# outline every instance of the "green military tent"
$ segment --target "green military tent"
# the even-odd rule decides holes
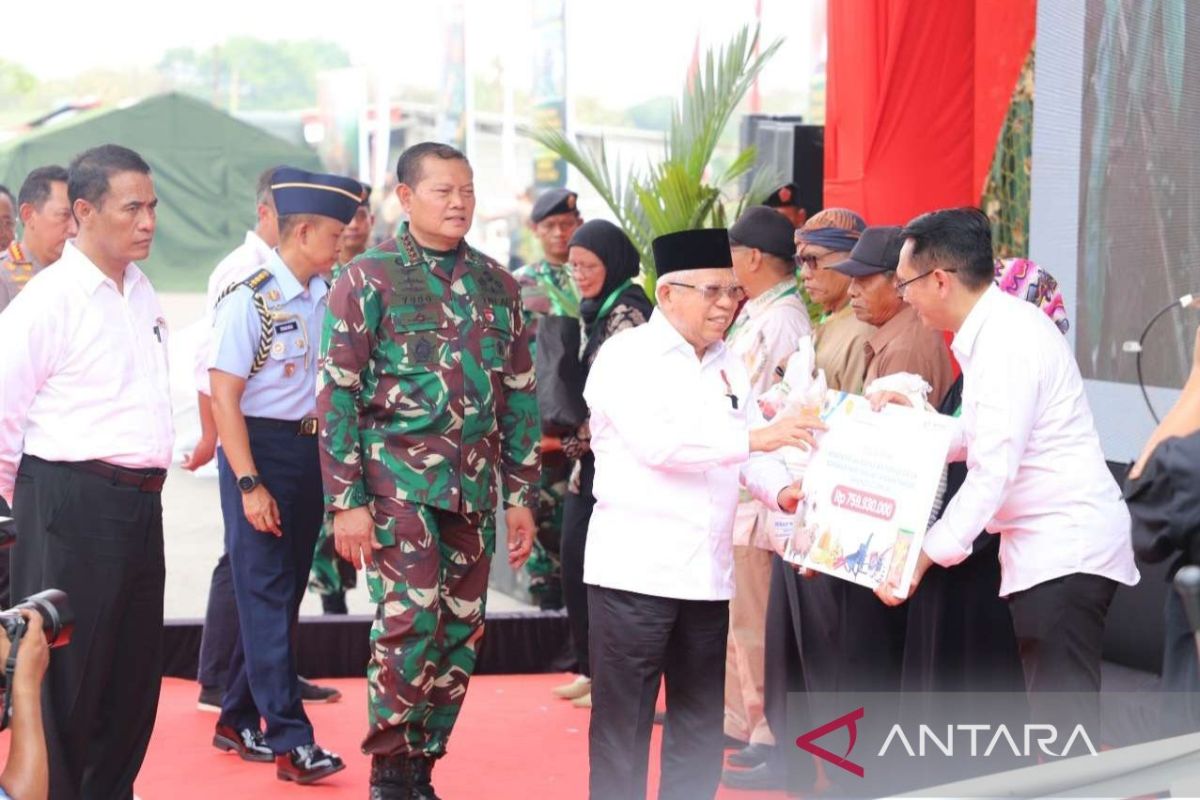
[[[158,226],[150,257],[143,266],[159,290],[187,291],[202,290],[214,265],[240,242],[255,220],[254,186],[261,171],[279,163],[317,171],[321,165],[315,151],[288,142],[238,120],[203,101],[184,94],[170,93],[150,97],[132,105],[87,111],[58,124],[51,124],[0,145],[0,181],[15,193],[29,170],[47,164],[67,164],[75,154],[99,144],[116,143],[135,149],[150,165],[159,200]]]

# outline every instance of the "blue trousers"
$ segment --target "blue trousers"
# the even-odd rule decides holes
[[[293,649],[293,634],[323,516],[323,499],[316,437],[299,437],[293,432],[250,425],[250,442],[253,457],[263,483],[280,508],[282,537],[254,529],[244,516],[241,492],[223,450],[217,453],[227,552],[232,573],[240,633],[231,658],[220,721],[237,729],[258,728],[260,716],[265,722],[266,743],[278,754],[313,742],[313,731],[302,705]]]

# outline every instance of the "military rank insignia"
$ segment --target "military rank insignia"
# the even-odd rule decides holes
[[[412,348],[412,352],[413,360],[417,363],[431,363],[435,360],[435,356],[437,349],[437,344],[432,334],[421,334],[417,336]]]

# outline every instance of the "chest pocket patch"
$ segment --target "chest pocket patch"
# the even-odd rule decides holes
[[[278,319],[275,324],[271,352],[272,359],[279,361],[303,358],[308,354],[310,346],[307,335],[307,326],[301,320],[294,318]]]
[[[483,321],[481,328],[480,347],[480,354],[483,368],[491,370],[503,370],[509,360],[513,343],[513,335],[510,323],[506,319],[494,318]]]

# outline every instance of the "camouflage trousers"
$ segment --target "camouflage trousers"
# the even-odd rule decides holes
[[[316,543],[307,589],[320,596],[340,594],[357,586],[357,573],[352,564],[339,556],[336,551],[332,527],[332,518],[327,514]]]
[[[496,530],[494,512],[463,514],[391,499],[377,498],[372,510],[380,540],[396,542],[377,551],[365,574],[371,599],[378,606],[370,637],[371,657],[367,667],[369,731],[362,747],[365,754],[441,757],[458,715],[476,662],[477,648],[482,637],[490,561],[495,547]]]
[[[535,515],[538,532],[529,558],[524,568],[530,578],[529,590],[535,601],[540,602],[548,591],[560,590],[561,570],[559,553],[560,549],[564,502],[572,463],[560,453],[548,453],[543,456],[539,494],[539,503]]]

